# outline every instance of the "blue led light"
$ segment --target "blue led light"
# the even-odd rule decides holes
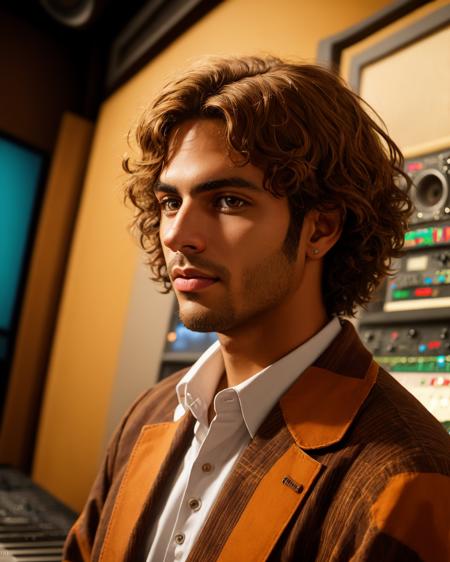
[[[424,284],[429,285],[433,283],[433,278],[431,277],[425,277],[423,280]]]
[[[444,365],[446,360],[445,357],[446,356],[439,356],[437,357],[437,361],[440,365]]]
[[[421,353],[425,352],[427,349],[427,348],[426,344],[420,344],[418,347],[418,351]]]

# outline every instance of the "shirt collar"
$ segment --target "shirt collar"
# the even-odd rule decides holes
[[[309,340],[275,362],[233,388],[238,395],[242,416],[250,436],[253,438],[260,425],[271,409],[280,398],[298,378],[300,374],[316,360],[338,334],[341,328],[338,317],[332,320],[319,332]],[[174,414],[174,420],[178,419],[189,409],[199,422],[207,425],[208,408],[214,397],[215,391],[224,370],[224,366],[219,341],[215,343],[207,349],[181,380],[176,387],[179,403]]]
[[[176,388],[179,404],[175,410],[174,419],[176,421],[181,418],[186,411],[190,410],[196,419],[207,426],[207,420],[208,408],[212,401],[221,376],[224,371],[224,366],[219,341],[215,341],[200,357],[177,384]]]

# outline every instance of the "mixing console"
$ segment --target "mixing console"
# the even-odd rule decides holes
[[[431,412],[434,416],[450,429],[450,331],[449,324],[444,322],[434,323],[394,324],[388,327],[384,326],[360,326],[361,337],[380,365],[389,372]]]

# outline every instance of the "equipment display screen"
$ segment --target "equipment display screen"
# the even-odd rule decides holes
[[[405,236],[405,248],[409,249],[412,248],[419,248],[450,244],[450,228],[449,224],[444,226],[433,226],[415,229],[407,232]]]
[[[215,333],[207,332],[195,332],[187,329],[179,320],[173,328],[169,331],[166,337],[166,351],[179,352],[203,352],[218,339]]]
[[[12,326],[14,311],[17,304],[19,288],[24,270],[26,256],[35,206],[37,200],[44,160],[43,155],[6,137],[0,136],[0,194],[1,198],[0,215],[0,329],[3,334],[8,333]]]

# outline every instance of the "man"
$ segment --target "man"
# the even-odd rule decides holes
[[[182,322],[192,330],[217,332],[219,339],[190,370],[169,377],[139,398],[118,428],[84,510],[67,539],[64,559],[72,561],[288,561],[443,561],[449,559],[450,482],[449,439],[442,427],[423,407],[374,362],[349,322],[338,320],[366,302],[402,247],[410,206],[406,194],[396,186],[403,159],[395,144],[363,110],[357,97],[332,73],[311,65],[294,65],[277,59],[251,57],[240,59],[210,59],[169,83],[136,128],[140,156],[124,165],[130,175],[126,193],[137,208],[136,220],[153,275],[177,296]]]

